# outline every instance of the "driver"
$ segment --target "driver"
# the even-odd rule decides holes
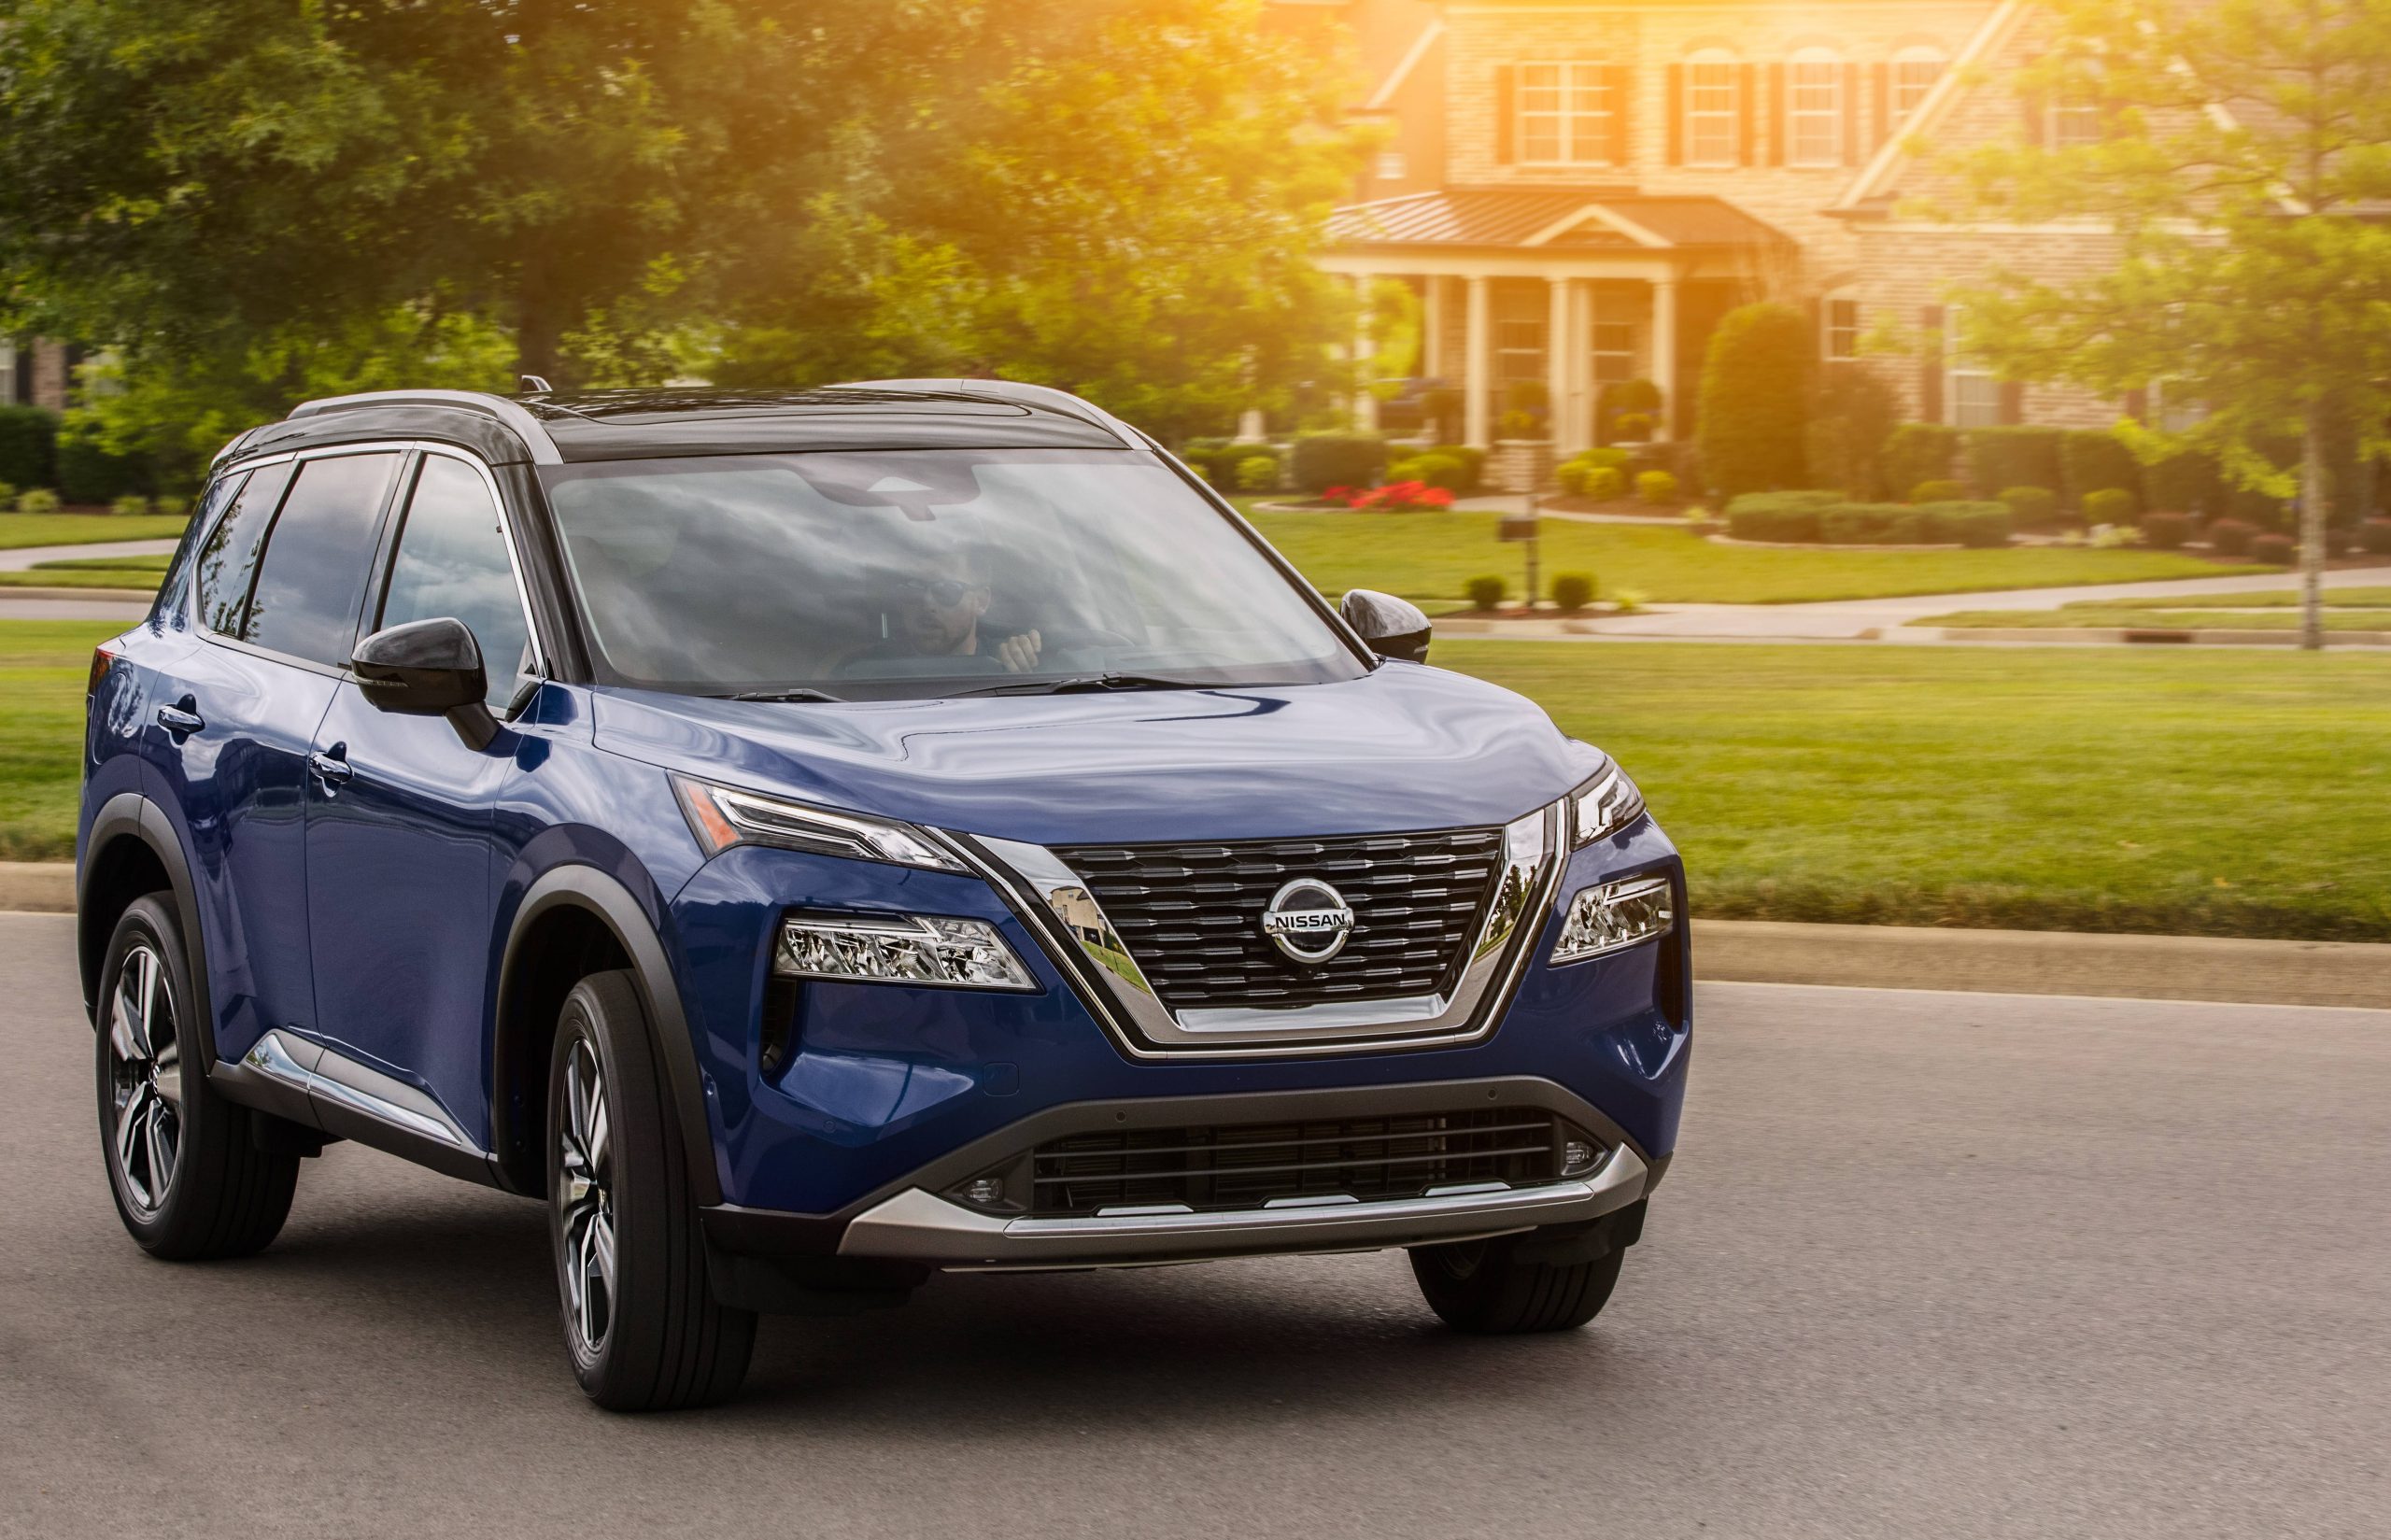
[[[981,626],[992,596],[986,558],[977,548],[969,544],[924,552],[913,572],[890,583],[888,609],[891,635],[849,658],[850,664],[948,656],[989,656],[1010,672],[1026,672],[1037,667],[1042,644],[1038,629],[998,634]]]

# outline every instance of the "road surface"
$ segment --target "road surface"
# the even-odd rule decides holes
[[[305,1168],[292,1222],[271,1251],[241,1264],[168,1265],[144,1260],[122,1236],[104,1191],[64,917],[0,916],[0,1534],[742,1536],[1584,1537],[2382,1536],[2391,1509],[2391,1012],[1705,985],[1683,1150],[1609,1310],[1580,1334],[1469,1341],[1436,1325],[1395,1254],[1111,1273],[937,1280],[905,1310],[843,1322],[768,1321],[743,1398],[715,1411],[629,1420],[588,1409],[562,1363],[540,1209],[342,1145]]]

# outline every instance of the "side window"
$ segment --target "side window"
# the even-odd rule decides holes
[[[347,663],[359,609],[372,565],[379,517],[402,456],[393,451],[304,460],[268,536],[242,634],[245,640],[277,652],[337,667]]]
[[[472,630],[482,652],[493,700],[511,697],[517,675],[530,666],[528,629],[497,506],[480,474],[470,466],[443,455],[426,455],[408,506],[375,630],[424,619],[449,617],[462,621]]]
[[[209,629],[229,636],[240,636],[256,556],[265,530],[290,478],[293,466],[287,462],[251,473],[233,503],[206,539],[196,562],[196,577],[199,620]]]
[[[209,481],[192,513],[185,537],[170,559],[168,570],[161,582],[156,614],[181,614],[188,606],[188,583],[205,540],[213,531],[215,521],[243,488],[251,473],[236,471]]]

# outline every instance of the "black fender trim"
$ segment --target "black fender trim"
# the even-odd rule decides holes
[[[207,1066],[218,1062],[207,961],[208,948],[195,883],[178,836],[163,811],[139,792],[122,792],[111,798],[97,812],[87,834],[77,873],[78,962],[86,1011],[95,1033],[98,1029],[97,1001],[98,973],[107,938],[92,938],[86,928],[99,920],[91,904],[88,884],[101,863],[96,857],[118,839],[131,837],[146,846],[167,872],[177,920],[195,955],[185,959],[195,998],[191,1014]]]
[[[715,1151],[705,1106],[704,1085],[673,971],[645,907],[620,881],[595,867],[574,864],[551,868],[530,884],[510,923],[499,980],[495,1028],[491,1040],[492,1142],[502,1157],[517,1133],[507,1125],[509,1101],[499,1083],[514,1035],[525,1027],[513,1020],[509,1005],[518,982],[524,938],[543,915],[560,908],[576,908],[593,914],[615,937],[631,962],[687,1151],[692,1193],[700,1207],[722,1202]]]

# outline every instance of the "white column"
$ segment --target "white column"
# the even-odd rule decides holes
[[[1492,349],[1491,280],[1483,276],[1470,276],[1466,280],[1464,381],[1464,443],[1472,446],[1490,447],[1493,442],[1491,428]]]
[[[1665,440],[1674,437],[1673,424],[1680,407],[1677,398],[1677,280],[1673,277],[1656,281],[1651,285],[1653,341],[1652,347],[1654,381],[1661,389],[1664,399],[1655,428],[1655,439]]]
[[[1573,278],[1567,281],[1570,296],[1567,345],[1571,393],[1560,451],[1564,458],[1592,445],[1593,391],[1592,352],[1592,312],[1593,300],[1590,279]]]
[[[1369,361],[1372,351],[1370,320],[1372,276],[1358,273],[1355,276],[1355,290],[1358,308],[1353,357],[1356,370],[1356,389],[1351,410],[1356,431],[1370,432],[1378,430],[1378,397],[1369,389]]]
[[[1571,280],[1566,277],[1548,278],[1549,307],[1546,335],[1548,405],[1548,435],[1558,447],[1569,438],[1568,426],[1574,404],[1575,372],[1568,345],[1571,334]]]
[[[1446,279],[1443,276],[1431,274],[1423,277],[1421,374],[1425,377],[1438,378],[1444,375],[1443,339]]]
[[[1239,442],[1251,443],[1263,441],[1267,438],[1266,416],[1261,409],[1249,409],[1240,414],[1238,436]]]

